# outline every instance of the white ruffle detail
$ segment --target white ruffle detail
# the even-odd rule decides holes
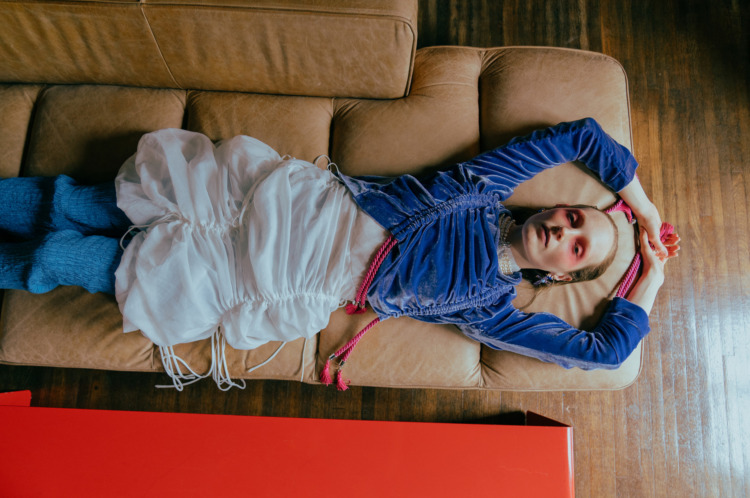
[[[330,315],[343,300],[352,299],[373,252],[387,238],[385,231],[357,207],[347,189],[329,172],[304,161],[282,156],[255,138],[240,136],[215,145],[204,135],[183,130],[169,129],[147,134],[140,141],[137,153],[123,165],[116,180],[118,204],[140,231],[131,238],[116,273],[116,294],[126,332],[140,330],[159,347],[167,370],[178,388],[202,378],[174,354],[173,345],[211,338],[216,350],[211,374],[220,386],[239,386],[229,379],[223,348],[226,343],[237,349],[252,349],[268,342],[310,338],[327,325]]]

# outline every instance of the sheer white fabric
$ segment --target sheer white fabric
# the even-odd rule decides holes
[[[258,140],[242,135],[215,145],[205,135],[170,128],[143,136],[136,154],[123,165],[116,180],[118,205],[137,226],[144,227],[127,247],[116,275],[116,296],[123,315],[125,332],[140,330],[157,345],[167,347],[210,337],[220,330],[229,345],[237,349],[253,349],[269,341],[286,341],[312,336],[327,325],[330,313],[353,297],[373,251],[386,239],[385,231],[357,207],[346,189],[331,173],[302,160],[280,157],[276,151]]]

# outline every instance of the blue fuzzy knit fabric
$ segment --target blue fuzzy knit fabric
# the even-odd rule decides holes
[[[80,286],[92,293],[99,292],[115,294],[115,272],[123,254],[118,239],[102,236],[87,236],[72,230],[57,231],[51,232],[42,237],[26,241],[11,243],[0,243],[0,288],[26,290],[33,293],[45,293],[61,285]]]
[[[0,227],[4,240],[9,236],[25,239],[30,239],[48,229],[51,222],[49,214],[55,179],[38,177],[31,178],[10,178],[0,180]]]
[[[55,177],[27,177],[11,178],[0,180],[0,228],[5,234],[17,239],[32,239],[51,231],[74,230],[84,235],[105,235],[118,238],[127,230],[131,223],[122,211],[117,207],[115,188],[112,182],[89,186],[80,184],[70,177],[63,175]]]
[[[62,175],[55,177],[25,177],[0,180],[0,288],[28,290],[33,293],[45,293],[61,285],[82,286],[90,292],[104,292],[114,295],[115,273],[123,253],[119,240],[132,223],[117,206],[115,189],[113,182],[90,186],[80,184],[70,177]]]

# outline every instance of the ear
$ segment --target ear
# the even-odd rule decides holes
[[[552,279],[556,281],[568,282],[572,281],[572,276],[568,274],[553,274],[555,275],[551,275]]]

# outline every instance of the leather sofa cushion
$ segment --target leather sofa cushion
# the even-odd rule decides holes
[[[27,137],[27,133],[33,109],[43,86],[31,85],[0,85],[0,125],[2,129],[0,136],[0,177],[8,177],[17,176],[19,173]]]
[[[72,0],[64,2],[0,0],[0,25],[4,27],[0,43],[0,82],[78,84],[84,83],[319,96],[348,96],[360,98],[396,98],[407,95],[416,47],[417,2],[401,0],[320,2],[316,0],[264,0],[250,3],[236,0],[148,1],[110,1]]]

